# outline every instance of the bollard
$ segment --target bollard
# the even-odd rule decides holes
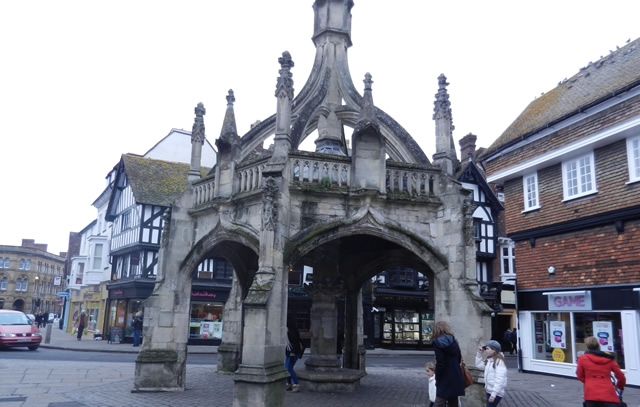
[[[45,343],[45,344],[49,344],[50,342],[52,330],[52,323],[48,323],[46,326]]]

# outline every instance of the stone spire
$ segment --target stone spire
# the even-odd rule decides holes
[[[375,112],[375,107],[373,102],[372,91],[372,76],[370,73],[366,73],[363,81],[365,85],[363,98],[362,103],[361,110],[359,114],[358,125],[360,127],[371,124],[379,128],[376,117]]]
[[[353,0],[316,0],[313,5],[314,13],[314,34],[312,38],[314,42],[318,46],[318,39],[328,33],[332,33],[345,36],[347,41],[348,46],[352,46],[351,37],[351,9],[354,5]]]
[[[226,97],[227,103],[226,113],[224,118],[219,140],[215,143],[217,144],[221,141],[223,142],[230,143],[234,141],[237,136],[237,131],[235,118],[234,109],[233,105],[235,101],[234,92],[230,89]]]
[[[192,146],[190,168],[188,176],[188,180],[191,182],[201,178],[200,172],[202,148],[205,138],[205,129],[203,117],[206,113],[203,103],[199,102],[195,109],[195,117],[192,130],[191,141]]]
[[[455,146],[452,133],[455,128],[452,121],[452,116],[448,92],[446,88],[450,83],[447,83],[445,75],[442,74],[438,77],[439,87],[434,104],[434,110],[433,119],[436,125],[436,152],[433,157],[435,162],[439,161],[441,166],[446,170],[448,174],[452,175],[454,171],[454,167],[457,163],[457,158],[455,152]],[[443,160],[447,160],[446,164]]]
[[[336,109],[340,107],[341,99],[337,76],[334,72],[329,79],[329,85],[325,99],[320,109],[320,113],[318,117],[318,137],[315,141],[316,147],[316,152],[346,156],[346,148],[343,143],[344,135],[344,131],[342,123],[335,113]]]
[[[277,99],[277,104],[274,143],[274,150],[271,160],[269,170],[278,172],[286,163],[291,145],[291,118],[292,102],[294,95],[293,81],[292,77],[291,68],[294,67],[294,63],[289,52],[284,51],[278,61],[281,67],[279,71],[279,76],[277,80],[275,95]]]

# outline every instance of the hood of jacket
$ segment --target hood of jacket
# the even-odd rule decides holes
[[[592,362],[596,364],[606,364],[615,359],[614,355],[609,353],[598,350],[589,350],[584,353],[585,357],[586,357]]]
[[[458,355],[459,350],[455,339],[452,335],[446,334],[440,336],[433,341],[433,345],[444,351],[446,353]]]

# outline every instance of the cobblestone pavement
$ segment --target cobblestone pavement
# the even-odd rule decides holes
[[[0,407],[101,407],[198,406],[231,407],[233,397],[233,376],[216,373],[215,366],[187,365],[187,387],[184,392],[168,393],[132,393],[134,372],[134,366],[129,363],[68,362],[16,361],[0,361]],[[422,369],[409,369],[376,367],[368,369],[368,374],[362,381],[360,389],[353,393],[286,393],[286,406],[339,407],[424,407],[427,396],[426,377]],[[515,370],[510,370],[508,391],[500,405],[504,407],[582,407],[582,384],[575,379],[535,374],[519,373]],[[640,390],[633,388],[625,391],[625,400],[629,406],[640,407]]]
[[[216,373],[216,366],[187,365],[186,391],[173,393],[132,393],[135,367],[133,363],[114,363],[58,361],[4,360],[0,351],[0,407],[141,407],[186,406],[231,407],[233,398],[233,376]],[[285,403],[287,407],[425,407],[427,398],[427,380],[423,368],[370,367],[361,382],[360,390],[352,393],[315,393],[309,392],[287,393]],[[582,384],[575,378],[553,376],[519,372],[515,369],[509,369],[507,392],[499,407],[582,407]],[[41,347],[82,351],[105,352],[138,352],[140,348],[133,348],[129,345],[87,340],[77,341],[74,337],[59,330],[52,330],[50,343]],[[412,353],[377,349],[367,354],[392,357],[412,355],[432,361],[432,354],[422,351]],[[624,394],[628,407],[640,407],[640,388],[628,388]],[[189,347],[189,353],[215,353],[218,349],[214,347]],[[469,407],[463,399],[462,406]]]

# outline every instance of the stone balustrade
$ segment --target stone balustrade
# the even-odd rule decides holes
[[[351,179],[351,157],[319,157],[314,154],[300,154],[290,155],[290,168],[292,172],[292,182],[310,185],[316,184],[328,187],[332,186],[349,188]],[[421,168],[411,165],[387,162],[385,174],[386,178],[386,193],[392,195],[405,195],[421,197],[436,194],[435,190],[439,173],[429,168]],[[237,167],[236,172],[235,193],[247,193],[261,190],[263,182],[263,172],[268,161],[267,158],[246,165]],[[214,178],[207,178],[193,184],[195,195],[194,208],[213,200],[216,183]]]
[[[436,194],[435,187],[437,183],[438,172],[431,170],[412,167],[408,168],[400,163],[391,163],[387,162],[386,173],[386,184],[387,194],[407,194],[412,196],[425,197],[431,194]]]

